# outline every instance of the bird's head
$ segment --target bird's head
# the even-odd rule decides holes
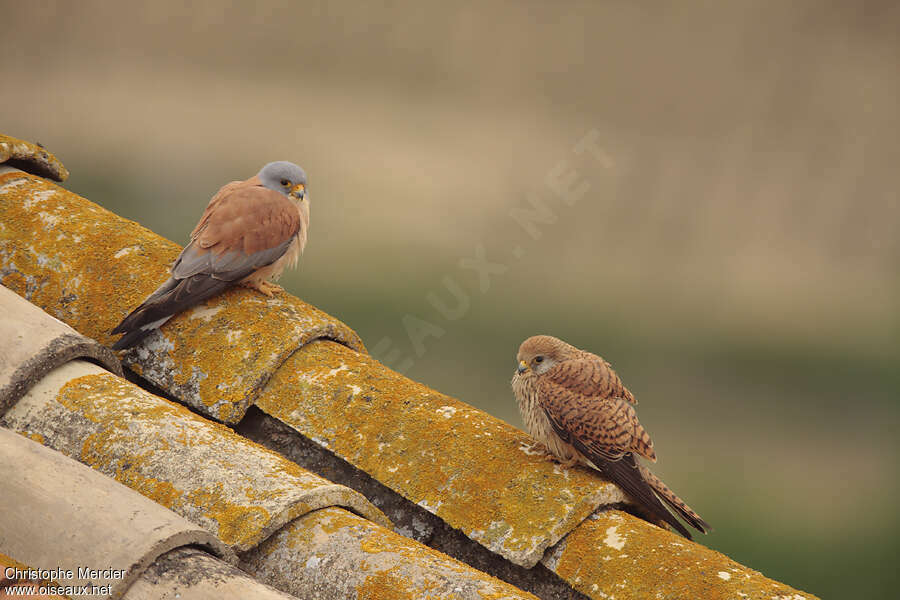
[[[528,338],[520,345],[517,357],[518,364],[517,375],[522,376],[532,373],[539,375],[544,373],[557,364],[568,359],[578,352],[574,347],[559,339],[548,335],[539,335]]]
[[[284,161],[270,162],[260,170],[258,176],[264,187],[281,193],[296,201],[303,201],[307,197],[306,190],[307,179],[306,174],[302,168],[290,162]]]

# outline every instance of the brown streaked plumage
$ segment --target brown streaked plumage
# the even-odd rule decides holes
[[[268,280],[278,278],[286,266],[295,265],[306,243],[309,224],[309,202],[306,192],[306,175],[299,166],[282,161],[266,164],[258,174],[245,181],[237,181],[226,184],[212,198],[191,235],[191,239],[172,266],[170,278],[124,319],[112,332],[126,334],[112,346],[116,350],[130,347],[178,313],[236,284],[253,288],[269,297],[281,288]]]
[[[519,365],[512,381],[513,390],[527,430],[540,446],[568,468],[579,462],[593,467],[619,486],[652,517],[665,522],[690,540],[691,535],[681,522],[667,509],[663,502],[693,527],[704,533],[710,531],[710,526],[643,465],[637,464],[636,455],[655,462],[656,456],[650,436],[640,424],[633,406],[636,402],[610,365],[600,357],[574,347],[555,337],[541,335],[529,338],[520,345],[517,358]]]

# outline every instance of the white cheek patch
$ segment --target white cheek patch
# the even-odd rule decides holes
[[[535,365],[534,372],[538,374],[543,374],[555,365],[557,361],[547,358],[545,358],[543,362]]]

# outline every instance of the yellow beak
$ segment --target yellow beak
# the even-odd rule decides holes
[[[520,360],[517,369],[517,373],[521,374],[527,371],[528,367],[525,361]]]
[[[291,194],[297,198],[302,200],[305,196],[305,184],[299,184],[291,188]]]

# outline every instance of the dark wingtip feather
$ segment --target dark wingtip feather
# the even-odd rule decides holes
[[[144,330],[142,329],[138,329],[126,333],[124,336],[114,343],[111,347],[114,351],[123,350],[134,346],[150,333],[153,329]],[[113,333],[117,333],[114,330]]]
[[[111,332],[112,334],[125,333],[125,336],[113,345],[113,349],[118,350],[127,348],[139,342],[153,329],[144,329],[144,327],[161,319],[165,319],[209,298],[227,288],[233,282],[219,279],[202,273],[180,280],[172,278],[165,283],[139,306],[126,316]]]
[[[576,447],[592,461],[610,480],[618,485],[642,508],[655,518],[663,521],[669,525],[688,540],[693,540],[690,531],[665,506],[650,485],[641,474],[635,461],[633,454],[626,454],[619,460],[611,461],[592,454],[583,444],[576,443]]]
[[[695,515],[685,510],[684,508],[669,500],[666,496],[662,495],[661,497],[665,503],[669,506],[683,519],[693,527],[702,533],[706,534],[712,532],[713,528],[704,520],[697,515]]]

